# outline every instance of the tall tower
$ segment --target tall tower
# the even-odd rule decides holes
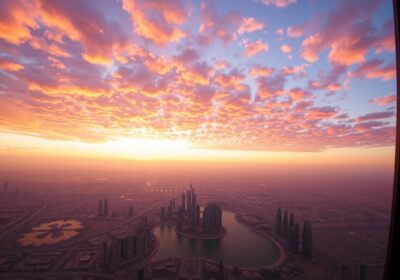
[[[300,239],[299,225],[300,224],[296,223],[295,228],[295,253],[299,253],[299,237]]]
[[[103,216],[103,201],[104,200],[100,199],[98,205],[98,216]]]
[[[192,208],[191,209],[192,205],[192,188],[190,188],[187,192],[187,211],[189,215],[190,216]]]
[[[4,191],[7,192],[8,190],[8,181],[6,181],[8,180],[4,181]]]
[[[275,225],[275,233],[280,236],[282,235],[282,217],[281,208],[279,208],[276,214]]]
[[[196,218],[197,216],[196,217],[197,213],[196,214],[197,207],[197,196],[194,189],[193,188],[192,195],[192,205],[191,209],[192,207],[191,213],[195,215]]]
[[[104,216],[108,216],[108,198],[105,198],[104,201],[104,208],[103,212]]]
[[[294,228],[295,225],[295,221],[293,213],[290,214],[289,225],[289,230],[292,225]]]
[[[302,254],[303,258],[308,259],[312,259],[312,237],[311,224],[309,220],[305,220],[304,222],[302,236]]]
[[[185,192],[183,192],[181,198],[181,207],[184,212],[185,210]]]
[[[288,224],[288,214],[286,210],[285,210],[284,214],[283,225],[283,236],[286,238],[288,238],[288,229],[289,231]]]

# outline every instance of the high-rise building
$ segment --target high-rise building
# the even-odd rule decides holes
[[[172,214],[173,208],[173,200],[170,200],[169,205],[169,206],[171,213]],[[172,216],[172,215],[171,215],[171,216]]]
[[[190,216],[192,208],[191,209],[192,201],[192,189],[189,189],[187,192],[187,212],[189,213],[189,217]]]
[[[289,225],[289,229],[292,225],[294,227],[295,226],[295,222],[294,215],[293,213],[290,214]]]
[[[101,216],[99,217],[103,216],[103,202],[101,198],[98,203],[98,216]]]
[[[107,241],[105,240],[103,240],[101,249],[100,258],[100,266],[105,266],[107,263],[108,252],[107,251]]]
[[[297,253],[298,255],[299,251],[299,237],[300,239],[299,225],[300,224],[296,223],[295,228],[295,253]]]
[[[275,233],[280,236],[282,235],[282,217],[281,208],[279,208],[276,214],[275,223]]]
[[[196,221],[198,225],[200,224],[201,220],[201,214],[200,205],[197,205],[196,208]]]
[[[294,225],[290,225],[289,228],[289,234],[288,238],[289,242],[289,247],[290,251],[294,253],[296,252],[295,245],[296,241],[295,240],[296,236],[295,227]]]
[[[133,206],[129,206],[128,211],[128,216],[131,217],[133,216]]]
[[[302,236],[302,256],[306,259],[312,259],[312,248],[313,244],[312,239],[312,235],[311,224],[309,220],[305,220],[304,222]]]
[[[184,212],[185,210],[185,192],[183,192],[181,198],[181,207]]]
[[[215,203],[210,203],[204,208],[203,217],[203,228],[205,232],[209,232],[218,231],[222,228],[222,209]]]
[[[283,236],[286,238],[288,238],[288,230],[289,232],[288,223],[288,214],[286,210],[285,210],[284,214],[283,223]]]
[[[191,212],[192,213],[196,214],[194,215],[195,219],[197,217],[196,213],[197,207],[197,196],[194,189],[193,188],[192,195],[192,207],[191,205],[192,209]]]
[[[4,181],[4,191],[7,192],[8,190],[8,181],[6,181],[8,180]]]
[[[104,201],[104,208],[103,212],[104,216],[108,216],[108,198],[105,198]]]

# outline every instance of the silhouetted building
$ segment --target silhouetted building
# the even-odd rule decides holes
[[[224,280],[225,278],[225,273],[224,264],[221,260],[219,263],[218,270],[218,279],[220,280]]]
[[[192,204],[191,209],[192,207],[191,213],[195,214],[194,215],[195,220],[197,216],[197,214],[196,216],[197,204],[197,196],[194,189],[193,188],[192,195]]]
[[[294,227],[295,225],[295,221],[293,213],[290,214],[289,225],[289,230],[291,226]]]
[[[217,231],[221,230],[222,226],[222,209],[215,203],[210,203],[204,208],[203,215],[203,228],[205,232],[210,232]]]
[[[276,214],[275,225],[275,233],[280,236],[282,235],[282,217],[281,208],[279,208]]]
[[[113,270],[118,268],[121,266],[126,265],[136,260],[140,260],[151,253],[153,246],[153,240],[150,226],[145,219],[143,220],[136,230],[136,232],[131,235],[116,236],[112,235],[111,236],[112,239],[109,245],[106,241],[103,241],[101,248],[99,261],[101,266],[108,266]]]
[[[181,198],[181,207],[184,212],[185,210],[185,192],[183,192]]]
[[[296,223],[295,228],[295,246],[294,244],[295,248],[294,246],[295,249],[295,253],[299,253],[299,237],[300,239],[299,225],[300,224]]]
[[[4,181],[4,191],[7,192],[8,190],[8,181]]]
[[[104,200],[104,208],[103,212],[104,216],[108,216],[108,200],[106,197]]]
[[[98,216],[103,216],[103,201],[104,200],[100,199],[98,205]]]
[[[160,215],[160,219],[163,220],[165,219],[165,207],[161,207]]]
[[[192,207],[191,209],[192,201],[192,189],[189,189],[187,192],[187,211],[190,216],[192,209]]]
[[[99,258],[100,263],[100,267],[101,265],[102,267],[107,265],[107,253],[108,255],[107,248],[107,241],[103,240],[100,254],[100,260]]]
[[[289,247],[290,251],[295,253],[295,226],[291,225],[293,226],[289,226],[289,235],[288,239],[289,243]]]
[[[288,230],[289,232],[288,223],[288,214],[286,210],[285,210],[284,214],[283,223],[283,236],[286,238],[288,238]]]
[[[312,259],[312,245],[313,247],[312,240],[312,235],[311,224],[309,220],[305,220],[304,222],[302,236],[302,256],[306,259]]]
[[[128,216],[131,217],[133,216],[133,207],[131,206],[129,206],[128,211]]]

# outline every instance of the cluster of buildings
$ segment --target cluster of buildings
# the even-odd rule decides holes
[[[134,230],[129,233],[124,232],[120,233],[115,233],[111,235],[111,240],[103,240],[100,254],[99,263],[101,267],[113,270],[117,269],[125,265],[138,261],[151,254],[155,246],[155,241],[152,233],[152,229],[146,217],[144,217],[140,224]]]
[[[301,253],[302,257],[306,259],[312,259],[312,235],[311,224],[309,220],[305,220],[303,226],[302,230],[301,251],[300,248],[300,228],[298,223],[295,223],[295,221],[293,213],[290,214],[290,217],[288,217],[288,212],[285,210],[282,221],[282,212],[280,208],[279,208],[276,214],[275,227],[275,233],[279,236],[281,236],[288,240],[289,250],[294,253],[299,254]]]
[[[182,193],[181,198],[181,204],[178,210],[176,208],[175,199],[172,199],[167,207],[161,207],[160,212],[160,217],[161,221],[171,220],[175,221],[176,227],[178,232],[192,232],[190,233],[201,232],[211,234],[216,232],[220,232],[223,228],[222,223],[222,208],[215,203],[210,203],[205,206],[203,211],[201,211],[201,207],[197,202],[197,195],[191,183],[188,190]]]

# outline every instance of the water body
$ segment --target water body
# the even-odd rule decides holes
[[[221,239],[217,240],[199,240],[182,237],[177,235],[173,226],[162,226],[155,228],[154,233],[160,242],[156,257],[160,259],[177,256],[181,257],[188,256],[196,256],[209,258],[217,261],[222,260],[225,264],[253,267],[267,265],[274,263],[279,258],[279,250],[273,241],[258,234],[252,231],[247,227],[237,222],[234,213],[223,210],[223,224],[227,230],[227,235]]]

